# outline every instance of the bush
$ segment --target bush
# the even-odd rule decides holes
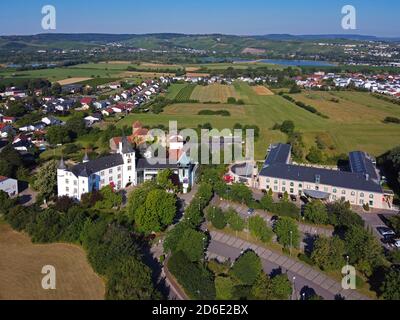
[[[219,208],[213,207],[214,208],[209,208],[207,214],[208,219],[212,224],[214,227],[220,230],[223,230],[227,225],[228,221],[227,217],[223,211]]]
[[[304,216],[306,220],[312,223],[317,224],[327,224],[329,220],[328,213],[328,212],[325,205],[320,201],[312,201],[305,206],[304,212]]]
[[[300,244],[300,233],[297,226],[296,221],[288,217],[281,217],[276,223],[274,227],[274,231],[277,236],[279,243],[285,247],[289,247],[292,246],[297,248]]]
[[[215,288],[212,274],[201,264],[193,263],[181,252],[173,254],[168,262],[168,267],[170,271],[176,278],[191,298],[197,300],[214,300],[216,296]]]
[[[243,285],[250,286],[254,284],[258,277],[258,276],[262,270],[262,266],[260,258],[252,251],[248,251],[236,260],[231,270],[231,273],[235,279],[236,279]]]
[[[266,222],[263,218],[259,216],[254,216],[256,217],[251,217],[249,220],[249,232],[259,240],[265,243],[269,243],[272,240],[273,234],[272,230],[268,227]]]

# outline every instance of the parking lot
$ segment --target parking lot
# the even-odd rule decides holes
[[[374,235],[378,238],[380,242],[385,248],[389,250],[393,250],[394,249],[390,246],[382,242],[383,238],[383,236],[378,232],[377,228],[380,227],[388,227],[387,222],[389,218],[398,214],[397,212],[381,211],[382,212],[366,213],[359,213],[359,214],[362,218],[366,224],[366,226],[369,226],[373,231]]]

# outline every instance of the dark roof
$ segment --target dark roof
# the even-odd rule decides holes
[[[154,164],[153,163],[149,163],[147,159],[142,159],[139,159],[137,163],[137,168],[138,170],[153,169],[176,169],[180,168],[180,165],[177,163],[171,163],[168,161],[167,163],[163,164],[158,163]]]
[[[275,163],[266,166],[260,171],[260,176],[264,176],[289,180],[315,183],[318,176],[319,176],[320,184],[355,190],[360,190],[364,191],[382,193],[382,189],[380,185],[376,183],[371,179],[367,180],[365,175],[357,173],[324,169],[311,167],[300,166],[284,164],[285,163]]]
[[[364,152],[358,151],[354,152],[351,152],[349,155],[350,167],[352,172],[367,175],[370,179],[378,181],[379,179],[375,166],[372,161],[371,157]]]
[[[265,162],[265,165],[269,165],[275,163],[281,163],[288,164],[291,153],[291,146],[288,144],[274,144],[276,145],[271,145],[271,149]]]
[[[75,176],[79,176],[88,177],[93,174],[97,172],[111,168],[117,166],[123,165],[124,163],[122,155],[118,154],[103,157],[86,163],[82,163],[75,166],[70,170]]]

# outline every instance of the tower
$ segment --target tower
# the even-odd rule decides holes
[[[66,182],[67,171],[68,171],[64,161],[62,157],[61,159],[57,169],[57,179],[58,193],[58,197],[68,195],[66,191]]]
[[[136,175],[136,154],[134,149],[125,136],[123,136],[119,144],[119,148],[118,152],[123,158],[124,165],[123,166],[122,178],[123,188],[130,184],[132,185],[136,185],[137,178]]]

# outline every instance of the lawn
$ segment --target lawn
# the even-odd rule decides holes
[[[101,278],[97,276],[91,268],[87,260],[85,252],[81,248],[77,246],[66,244],[56,244],[42,245],[32,244],[28,236],[14,231],[6,224],[0,224],[0,300],[104,300],[105,286]],[[44,276],[41,272],[43,267],[50,264],[56,268],[56,290],[43,290],[41,283]]]
[[[333,146],[333,150],[325,151],[332,156],[356,150],[363,150],[375,156],[380,155],[400,144],[400,125],[392,125],[381,123],[386,115],[400,116],[400,107],[396,105],[374,98],[369,93],[347,92],[334,92],[332,97],[340,98],[339,104],[329,101],[332,93],[314,93],[318,96],[306,97],[307,93],[298,94],[295,99],[306,101],[330,116],[330,119],[324,119],[301,108],[277,95],[273,96],[260,96],[255,93],[252,87],[244,83],[234,83],[235,92],[246,102],[244,106],[215,104],[180,104],[168,106],[162,114],[137,114],[131,115],[119,122],[117,126],[130,125],[134,120],[139,120],[146,125],[167,125],[169,121],[177,121],[180,128],[191,127],[196,128],[199,124],[210,123],[217,129],[232,128],[235,123],[254,125],[260,126],[261,136],[256,142],[255,160],[263,160],[269,143],[286,142],[287,136],[278,131],[271,130],[275,123],[281,123],[286,120],[292,120],[299,131],[303,132],[307,150],[314,145],[317,136],[321,136],[329,146]],[[198,112],[205,109],[214,110],[226,110],[231,113],[231,117],[211,116],[198,116]],[[334,112],[329,110],[330,106],[334,108],[342,108]],[[178,91],[178,86],[172,90]]]
[[[239,95],[235,90],[235,88],[231,85],[212,84],[207,86],[197,86],[194,90],[191,96],[191,99],[200,101],[201,102],[215,102],[226,103],[229,97],[233,97],[237,99],[241,99]]]

